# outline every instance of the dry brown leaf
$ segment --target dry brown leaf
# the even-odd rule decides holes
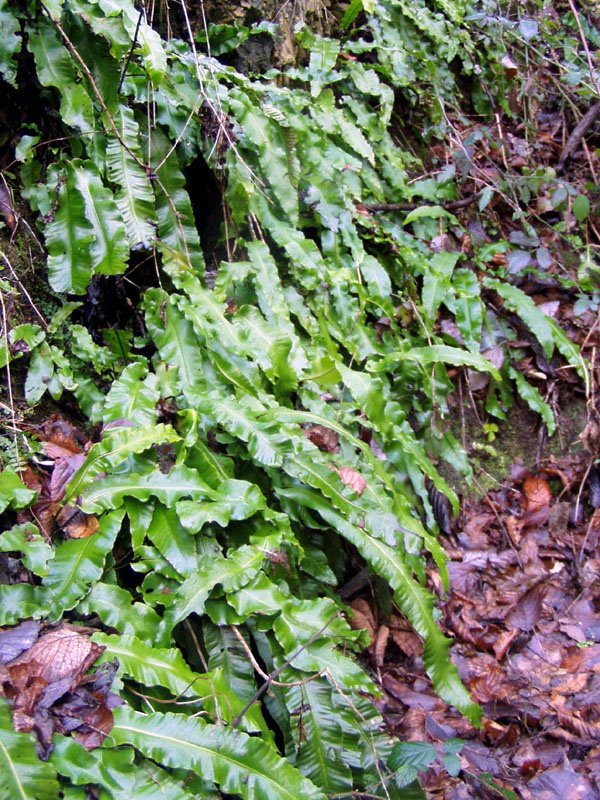
[[[90,641],[88,637],[69,625],[62,625],[37,640],[35,644],[8,665],[10,667],[35,663],[39,666],[35,673],[48,683],[59,681],[66,678],[71,679],[85,672],[99,656],[105,648]]]
[[[313,425],[303,430],[304,436],[317,446],[320,450],[332,453],[338,451],[339,438],[338,433],[322,425]]]
[[[367,630],[372,644],[375,640],[376,636],[376,621],[371,608],[366,600],[362,598],[357,598],[350,603],[354,615],[349,616],[348,621],[351,628],[355,630]]]
[[[336,471],[343,483],[345,484],[355,491],[360,497],[367,487],[367,482],[362,475],[351,467],[343,467]]]
[[[378,630],[373,649],[374,660],[377,667],[383,666],[385,659],[385,654],[390,634],[389,628],[386,625],[382,625]]]
[[[508,649],[512,643],[517,637],[519,634],[518,628],[514,627],[500,634],[493,645],[493,649],[496,656],[499,661],[505,656]]]
[[[542,602],[547,590],[547,586],[543,584],[537,584],[523,595],[517,603],[515,608],[506,618],[506,623],[525,632],[529,632],[534,629],[542,614]]]
[[[69,539],[81,539],[88,538],[95,534],[99,528],[99,523],[96,515],[89,515],[79,512],[74,519],[65,526],[64,530]]]
[[[490,665],[486,671],[469,682],[469,688],[474,697],[477,702],[484,703],[492,701],[507,701],[510,696],[510,690],[506,682],[506,675],[504,670],[500,666]]]
[[[526,511],[529,512],[535,511],[541,508],[549,505],[552,498],[551,490],[546,479],[540,476],[536,477],[530,475],[525,480],[523,484],[523,492],[526,498]]]
[[[392,630],[391,635],[393,640],[396,645],[407,657],[412,658],[421,657],[423,652],[423,642],[417,635],[411,632],[407,631]]]

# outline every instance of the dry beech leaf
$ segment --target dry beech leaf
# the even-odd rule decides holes
[[[515,608],[506,618],[507,623],[514,627],[526,632],[533,630],[540,618],[542,613],[542,602],[548,587],[542,584],[538,584],[526,592],[518,601]]]
[[[526,511],[530,512],[535,511],[541,508],[549,505],[552,498],[552,494],[549,485],[545,478],[540,477],[528,476],[523,483],[523,492],[526,498]]]
[[[493,645],[493,649],[497,659],[500,661],[505,655],[513,641],[516,639],[519,634],[519,629],[515,627],[500,634],[497,638]]]
[[[414,633],[407,631],[392,630],[391,635],[394,642],[399,649],[409,658],[421,657],[423,652],[423,644],[421,639]]]
[[[29,664],[35,662],[37,666],[36,673],[49,684],[66,678],[71,679],[87,670],[105,649],[90,641],[88,637],[67,625],[62,625],[37,640],[34,645],[9,664],[10,667]]]
[[[348,467],[343,467],[336,471],[343,483],[345,484],[355,491],[360,497],[367,487],[367,482],[361,474],[352,468]]]

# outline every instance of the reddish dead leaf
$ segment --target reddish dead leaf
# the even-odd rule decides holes
[[[529,475],[525,480],[523,484],[523,492],[526,498],[526,511],[530,512],[536,510],[541,507],[549,505],[552,498],[552,494],[549,485],[545,478],[539,476],[537,477]]]
[[[42,489],[42,483],[38,474],[28,465],[19,474],[21,480],[25,486],[29,489],[40,493]]]
[[[87,437],[77,428],[69,423],[58,415],[54,414],[38,427],[40,439],[44,442],[59,446],[73,453],[77,453],[81,451],[87,442]]]
[[[500,633],[493,644],[493,649],[496,657],[499,661],[503,659],[509,647],[519,634],[519,630],[515,627],[510,629],[510,630]]]
[[[507,623],[514,627],[526,632],[532,631],[542,615],[542,602],[548,588],[542,584],[538,584],[524,594],[517,603],[516,607],[506,618]]]
[[[505,701],[509,699],[510,691],[506,683],[506,677],[505,672],[500,666],[490,665],[486,671],[469,682],[469,688],[474,697],[477,702],[484,703],[491,701]]]
[[[569,710],[566,706],[566,699],[564,695],[556,695],[551,698],[550,704],[557,714],[559,724],[568,730],[573,732],[584,741],[591,741],[595,739],[600,739],[600,726],[588,722],[582,719],[580,714]]]
[[[343,467],[336,471],[343,483],[347,485],[352,489],[360,496],[365,490],[367,486],[367,482],[361,474],[352,468],[348,467]]]
[[[512,761],[516,766],[521,767],[534,760],[539,760],[545,769],[560,763],[563,761],[565,754],[565,749],[563,744],[549,740],[534,743],[527,742],[520,746],[513,755]]]
[[[413,709],[422,709],[426,711],[432,711],[439,707],[441,702],[438,698],[432,695],[421,692],[417,692],[413,690],[401,681],[388,674],[383,678],[383,686],[392,696],[399,700],[406,706]]]
[[[514,546],[518,547],[521,540],[523,524],[517,517],[510,515],[504,520],[505,522],[507,532]]]
[[[112,727],[112,709],[122,701],[109,691],[118,664],[103,665],[94,676],[86,676],[86,671],[105,649],[91,642],[83,631],[68,625],[61,625],[39,639],[0,669],[0,693],[8,698],[12,706],[13,725],[18,732],[35,732],[38,756],[46,761],[52,749],[52,735],[55,730],[66,735],[76,730],[80,742],[89,749],[99,746]],[[22,645],[31,641],[39,627],[39,623],[25,623],[11,631],[8,640],[8,652],[21,649]],[[85,683],[91,683],[91,689],[84,687]]]
[[[512,79],[517,75],[518,71],[518,66],[508,54],[502,58],[501,63],[505,70],[505,74],[508,79]]]
[[[77,470],[82,466],[86,458],[86,453],[72,453],[62,448],[59,449],[64,453],[70,453],[67,455],[55,456],[55,464],[53,469],[49,487],[49,496],[52,501],[59,502],[64,496],[66,487],[68,483]],[[53,452],[57,452],[53,445]]]
[[[339,438],[338,433],[322,425],[313,425],[303,430],[304,436],[317,446],[320,450],[332,453],[338,451]]]

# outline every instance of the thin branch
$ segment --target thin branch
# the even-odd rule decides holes
[[[600,113],[600,100],[598,100],[587,111],[573,130],[568,139],[560,155],[556,168],[556,172],[560,173],[564,168],[566,161],[570,159],[583,137],[587,130],[593,123]]]
[[[53,16],[47,8],[42,4],[44,10],[59,32],[66,44],[68,48],[80,65],[86,76],[100,105],[116,137],[122,146],[142,169],[146,170],[147,167],[128,146],[120,134],[116,125],[96,84],[93,76],[91,72],[75,46],[71,41],[58,21]]]
[[[327,623],[292,654],[292,656],[270,674],[265,682],[243,708],[232,722],[232,727],[236,727],[254,703],[259,700],[262,696],[269,688],[273,682],[285,668],[291,665],[295,658],[321,636],[323,633],[340,614],[340,612],[336,612]]]
[[[316,673],[305,679],[296,681],[284,682],[277,681],[269,677],[269,676],[258,664],[247,643],[238,629],[235,625],[231,625],[230,627],[240,642],[254,669],[259,674],[266,680],[270,680],[271,684],[280,687],[287,687],[304,685],[322,676],[322,672]]]
[[[36,314],[41,321],[43,326],[47,328],[48,324],[43,316],[33,301],[27,290],[22,283],[15,272],[6,254],[0,249],[0,256],[4,261],[10,272],[13,278],[28,301]]]
[[[434,206],[440,206],[447,211],[454,211],[467,207],[479,199],[483,192],[479,191],[463,199],[446,203],[426,203],[420,204],[412,202],[398,203],[360,203],[359,206],[370,211],[411,211],[417,208],[429,205]]]
[[[120,94],[123,82],[126,76],[127,70],[134,52],[141,23],[143,17],[144,9],[141,9],[139,13],[138,19],[131,46],[126,59],[120,78],[117,90],[117,94]]]
[[[18,462],[19,458],[16,421],[13,396],[12,391],[12,383],[10,367],[9,334],[4,295],[0,289],[0,301],[2,312],[4,334],[5,356],[6,361],[7,381],[8,397],[9,403],[15,454],[15,458]]]

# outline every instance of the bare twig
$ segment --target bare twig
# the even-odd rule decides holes
[[[5,352],[8,396],[14,445],[15,453],[15,459],[18,459],[18,445],[16,421],[13,396],[12,391],[12,382],[10,368],[9,333],[4,296],[0,289],[0,303],[2,311]]]
[[[121,145],[142,169],[146,170],[147,167],[129,147],[123,139],[110,113],[102,95],[97,86],[93,76],[87,65],[70,39],[60,24],[54,17],[46,7],[42,4],[44,10],[59,32],[68,48],[81,67],[86,76],[99,103],[116,137]]]
[[[120,94],[123,82],[125,78],[137,41],[139,30],[143,16],[144,11],[143,7],[139,13],[138,19],[134,35],[121,75],[117,90],[117,94]]]
[[[287,660],[279,667],[272,672],[251,699],[247,703],[232,722],[232,727],[236,727],[254,703],[259,700],[268,689],[281,672],[292,663],[297,656],[317,640],[335,619],[339,617],[340,612],[336,612],[321,629],[314,634],[301,646],[293,653],[291,657]]]
[[[0,256],[8,268],[13,278],[28,301],[36,314],[41,321],[43,327],[47,328],[48,324],[43,316],[33,301],[27,290],[22,283],[15,272],[10,261],[4,252],[0,249]]]
[[[593,123],[600,113],[600,99],[592,105],[574,129],[568,139],[560,155],[556,168],[556,172],[560,173],[563,169],[567,160],[570,159],[587,130]]]
[[[481,195],[481,190],[460,200],[447,203],[426,203],[420,204],[412,202],[400,203],[361,203],[360,206],[370,211],[410,211],[426,205],[433,205],[440,206],[447,211],[454,211],[467,207],[479,199]]]

